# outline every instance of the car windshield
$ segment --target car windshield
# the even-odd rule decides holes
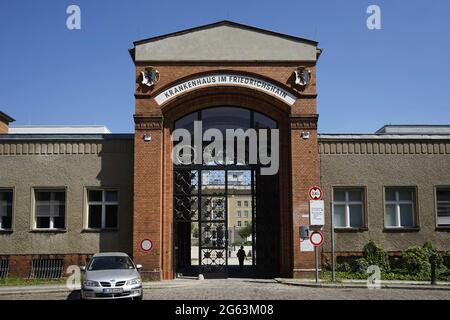
[[[90,271],[107,270],[130,269],[134,269],[134,266],[132,262],[129,257],[123,256],[104,256],[102,257],[97,257],[93,258],[89,264],[88,269]]]

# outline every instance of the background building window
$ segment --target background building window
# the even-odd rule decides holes
[[[66,196],[65,190],[35,190],[35,228],[40,229],[64,229],[65,227]]]
[[[417,226],[415,220],[414,198],[414,189],[410,188],[386,188],[385,194],[386,208],[385,227],[404,228],[409,228]]]
[[[238,228],[239,227],[241,227],[242,226],[241,221],[237,221]]]
[[[249,206],[249,202],[248,201],[244,201],[244,206],[247,207]]]
[[[13,191],[9,189],[0,189],[0,230],[8,230],[12,229],[12,218],[13,198]]]
[[[364,227],[364,195],[363,189],[334,189],[333,200],[334,222],[334,226],[337,228],[360,228]]]
[[[241,201],[237,201],[237,206],[240,207],[241,207],[242,202]]]
[[[118,229],[118,190],[109,190],[93,189],[88,191],[88,229]]]
[[[241,211],[237,211],[237,217],[239,217],[240,219],[241,215]]]
[[[244,226],[247,227],[248,225],[248,221],[244,221]]]
[[[248,218],[249,212],[250,211],[246,210],[244,212],[244,217],[247,218]]]
[[[437,222],[438,226],[450,226],[450,188],[438,188],[436,193],[437,201]]]

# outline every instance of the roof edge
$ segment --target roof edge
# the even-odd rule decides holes
[[[15,121],[15,119],[4,113],[5,112],[0,111],[0,119],[6,120],[4,121],[10,123]]]

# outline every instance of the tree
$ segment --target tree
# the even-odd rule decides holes
[[[250,236],[252,235],[252,224],[248,224],[248,225],[244,227],[239,230],[239,236],[243,239],[245,240],[246,239]]]

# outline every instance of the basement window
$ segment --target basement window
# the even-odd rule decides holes
[[[88,189],[88,229],[102,229],[100,230],[117,229],[118,227],[118,191],[109,189]]]
[[[0,189],[0,230],[11,230],[12,228],[12,221],[13,201],[13,191],[10,189]]]
[[[63,259],[33,259],[31,269],[30,278],[37,279],[57,279],[62,277],[63,271]]]
[[[436,192],[437,208],[437,225],[440,226],[446,226],[450,227],[450,188],[437,188]]]
[[[0,258],[0,279],[3,279],[7,277],[9,269],[9,260],[5,258]]]

